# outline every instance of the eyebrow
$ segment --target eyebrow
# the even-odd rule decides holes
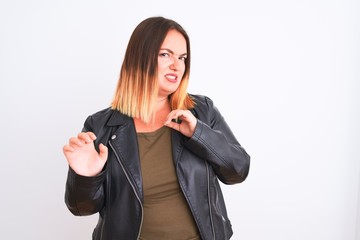
[[[168,53],[174,54],[174,52],[170,49],[166,48],[162,48],[159,50],[164,50],[170,52]],[[184,54],[180,54],[179,56],[185,56],[188,54],[186,53],[182,53]]]

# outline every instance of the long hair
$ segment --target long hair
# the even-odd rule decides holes
[[[187,57],[185,61],[185,71],[177,90],[169,96],[171,109],[189,109],[194,107],[194,102],[187,92],[190,70],[190,43],[189,38],[186,32],[179,24],[172,20],[161,17],[152,17],[142,21],[134,30],[130,38],[126,51],[115,93],[111,106],[112,109],[115,109],[131,117],[139,118],[146,123],[154,119],[156,101],[158,94],[158,81],[157,77],[158,55],[162,44],[169,30],[175,30],[182,34],[186,41],[187,53]]]

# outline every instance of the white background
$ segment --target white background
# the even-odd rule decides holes
[[[189,33],[192,45],[192,69],[189,92],[207,95],[212,98],[242,144],[252,157],[250,175],[244,183],[231,186],[222,185],[234,231],[233,240],[275,239],[280,240],[360,240],[360,211],[359,204],[360,182],[360,108],[359,104],[360,76],[360,3],[354,0],[305,0],[183,1],[96,1],[74,0],[57,1],[35,0],[0,0],[0,53],[1,201],[1,239],[89,240],[98,216],[74,217],[67,209],[63,201],[67,167],[61,148],[69,138],[80,131],[86,116],[108,106],[113,95],[125,49],[131,33],[137,24],[147,17],[161,15],[178,21]]]

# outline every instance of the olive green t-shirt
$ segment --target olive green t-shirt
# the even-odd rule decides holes
[[[200,238],[197,227],[188,205],[179,185],[176,174],[172,155],[171,132],[170,128],[164,126],[154,132],[146,133],[137,133],[141,165],[143,183],[144,201],[143,205],[144,211],[142,227],[140,237],[141,240],[159,240],[163,239],[170,240],[174,239],[189,240],[200,240]]]

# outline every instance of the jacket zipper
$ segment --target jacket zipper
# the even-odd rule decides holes
[[[139,239],[140,235],[141,227],[142,229],[143,219],[143,206],[139,196],[138,195],[133,184],[130,179],[128,174],[125,169],[120,159],[111,142],[109,140],[109,144],[115,155],[127,179],[131,186],[138,201],[141,207],[142,212],[141,213],[141,220],[140,227],[138,231],[138,234],[137,239]]]
[[[210,187],[210,176],[208,166],[208,164],[205,159],[204,161],[206,166],[207,178],[207,184],[208,200],[209,208],[210,220],[212,229],[213,237],[214,237],[213,239],[215,240],[216,238],[215,233],[213,220],[212,215],[211,204]]]

